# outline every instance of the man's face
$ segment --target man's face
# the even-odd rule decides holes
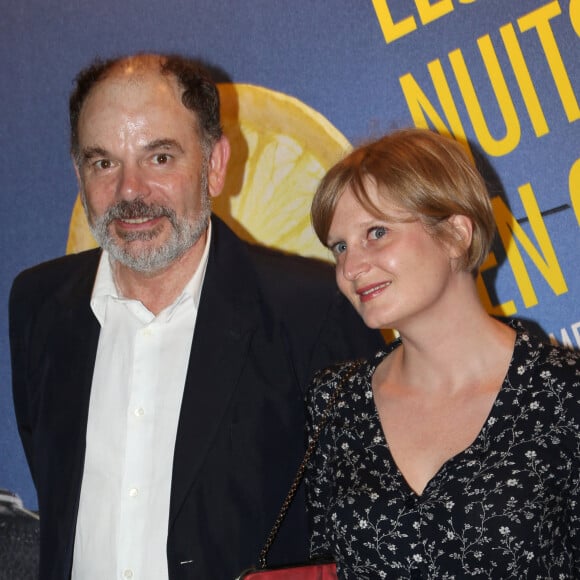
[[[164,269],[191,249],[205,233],[210,212],[210,197],[220,193],[221,187],[217,188],[212,159],[214,152],[203,152],[197,130],[195,115],[181,103],[181,92],[174,80],[153,71],[119,71],[96,85],[87,98],[81,111],[78,128],[80,153],[76,168],[81,188],[81,194],[92,233],[99,244],[124,266],[139,272],[154,273]]]

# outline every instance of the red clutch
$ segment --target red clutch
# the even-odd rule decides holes
[[[252,569],[244,572],[239,576],[237,580],[337,580],[337,572],[336,565],[333,561],[332,563],[312,563],[283,567],[276,567],[261,569]]]

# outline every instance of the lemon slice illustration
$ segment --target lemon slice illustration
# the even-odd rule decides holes
[[[292,253],[330,260],[329,252],[320,244],[311,227],[309,214],[312,197],[318,183],[328,169],[351,148],[350,143],[326,118],[296,98],[258,86],[243,84],[219,84],[224,132],[231,142],[232,152],[224,191],[214,202],[214,210],[241,238]],[[81,202],[78,196],[72,212],[66,253],[73,253],[97,246],[88,227]]]

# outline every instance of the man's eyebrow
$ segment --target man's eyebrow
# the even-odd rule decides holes
[[[108,157],[109,153],[103,148],[98,146],[92,147],[87,147],[81,150],[81,159],[86,161],[87,160],[93,159],[96,157]]]
[[[183,148],[176,139],[161,138],[160,139],[156,139],[146,144],[143,149],[146,151],[153,151],[161,149],[166,150],[174,149],[183,152]],[[104,148],[100,146],[92,146],[82,149],[81,154],[81,161],[88,161],[95,158],[102,157],[106,158],[110,157],[110,153]]]
[[[177,140],[166,138],[161,138],[152,141],[147,144],[144,149],[150,151],[159,149],[163,149],[167,150],[171,149],[175,149],[183,153],[183,149]]]

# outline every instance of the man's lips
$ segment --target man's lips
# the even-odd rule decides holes
[[[361,302],[366,302],[371,300],[384,291],[388,287],[392,284],[389,280],[388,282],[383,282],[376,284],[369,285],[362,288],[357,289],[356,292],[360,298]]]
[[[145,223],[143,222],[149,221],[154,218],[146,217],[141,217],[139,218],[124,219],[120,220],[123,221],[127,223],[134,224]]]
[[[157,222],[160,218],[160,216],[156,216],[152,217],[147,217],[125,218],[117,218],[115,221],[123,227],[137,227],[143,224],[151,225]]]

